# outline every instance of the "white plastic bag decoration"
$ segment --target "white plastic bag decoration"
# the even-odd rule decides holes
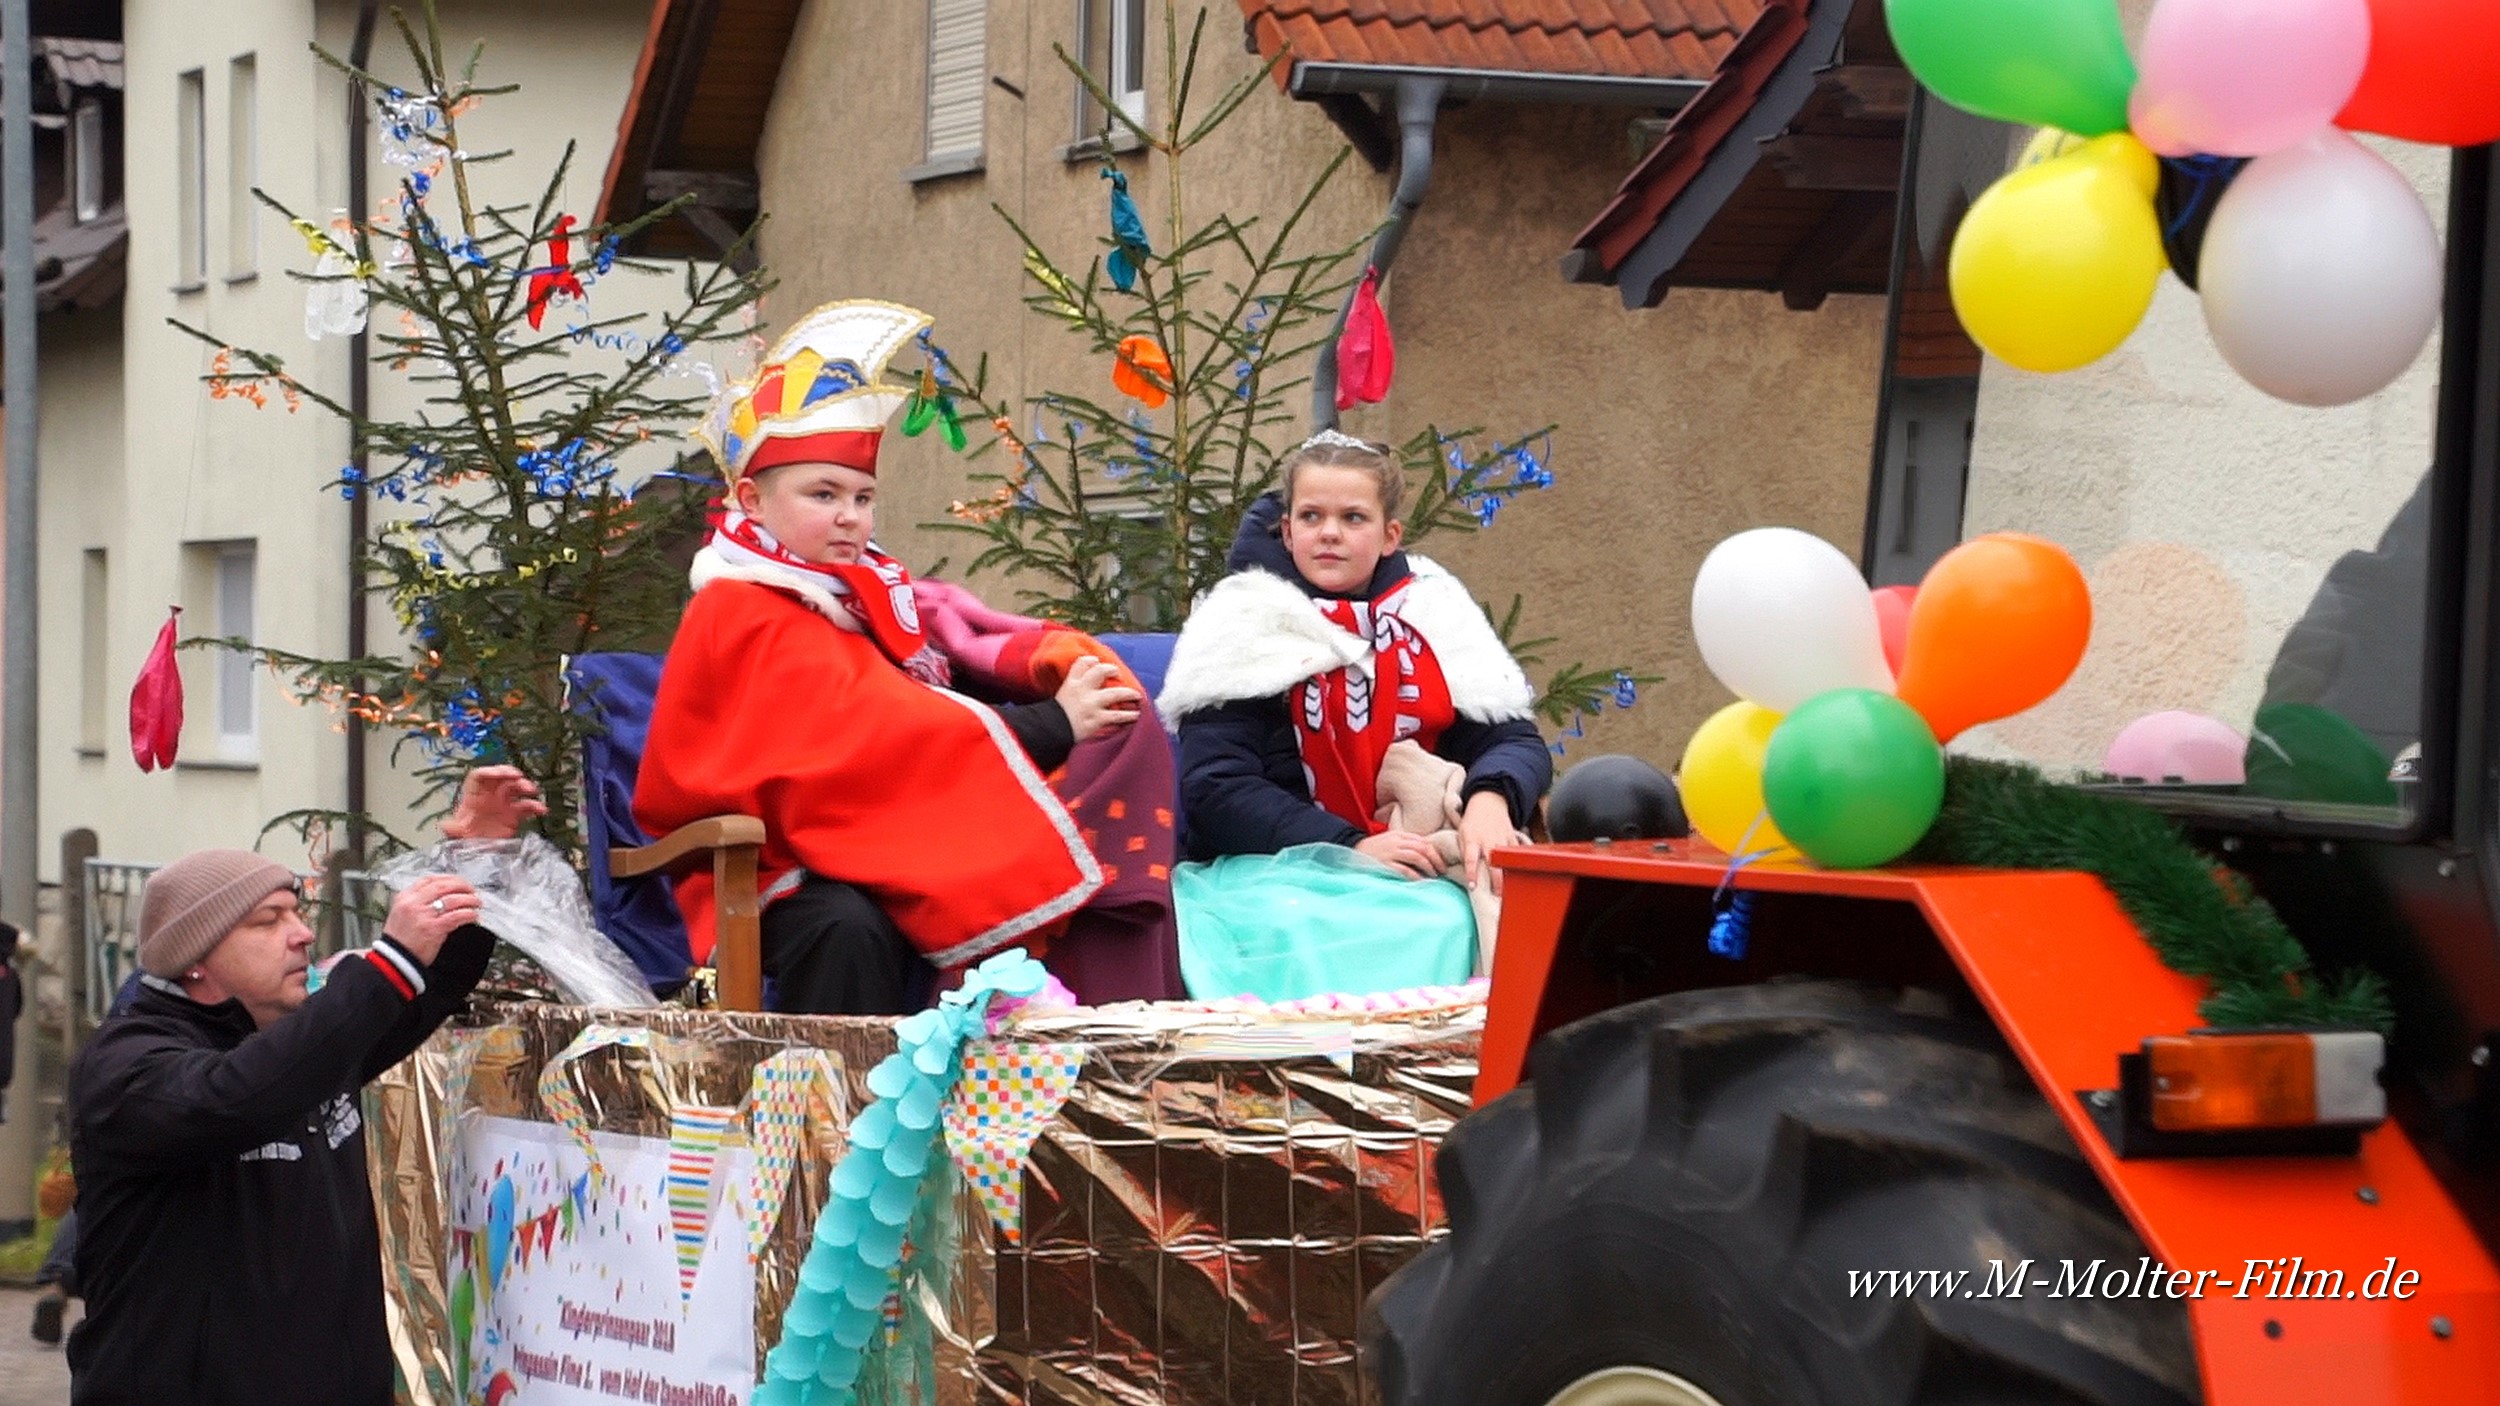
[[[317,280],[306,287],[305,330],[308,338],[317,342],[326,336],[342,337],[355,335],[366,328],[369,299],[353,259],[333,248],[323,250],[313,272]]]
[[[538,963],[569,1001],[590,1007],[639,1008],[658,1005],[631,959],[596,928],[582,883],[557,849],[541,837],[526,835],[510,840],[449,840],[395,857],[374,870],[374,878],[396,891],[427,875],[450,874],[468,881],[482,897],[479,923]]]

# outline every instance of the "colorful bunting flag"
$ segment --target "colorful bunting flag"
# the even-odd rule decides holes
[[[667,1194],[679,1268],[681,1296],[688,1299],[701,1265],[716,1199],[715,1180],[719,1150],[725,1131],[737,1112],[733,1108],[690,1104],[672,1110]]]
[[[1026,1156],[1074,1091],[1088,1055],[1082,1044],[1018,1044],[966,1050],[957,1084],[943,1112],[947,1148],[1008,1242],[1020,1242],[1023,1174]]]

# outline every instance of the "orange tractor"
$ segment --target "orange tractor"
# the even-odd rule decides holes
[[[2211,860],[2246,878],[2321,970],[2376,972],[2394,1010],[2390,1033],[2331,1028],[2210,1031],[2198,1010],[2207,985],[2167,968],[2108,886],[2090,873],[1902,867],[1856,872],[1731,861],[1693,840],[1636,838],[1510,850],[1476,1111],[1451,1133],[1437,1164],[1451,1232],[1372,1296],[1365,1331],[1375,1379],[1390,1406],[1838,1406],[1842,1403],[2500,1403],[2500,693],[2500,238],[2489,148],[2413,172],[2445,190],[2449,284],[2444,336],[2408,391],[2380,398],[2364,420],[2287,418],[2214,434],[2224,415],[2274,414],[2197,386],[2111,430],[2114,397],[2042,377],[1890,387],[1867,547],[1875,578],[1915,579],[1891,553],[1948,514],[1940,547],[1991,524],[2100,540],[2094,645],[2150,662],[2078,677],[2087,695],[1999,737],[1999,748],[2092,772],[2115,695],[2157,704],[2162,682],[2255,712],[2245,779],[2109,787],[2114,804],[2158,807]],[[2332,785],[2260,786],[2268,707],[2289,699],[2373,742],[2376,765]],[[1903,414],[1936,415],[1960,393],[1964,454],[1940,468],[1899,452]],[[1708,943],[1722,889],[1753,895],[1745,956],[1715,956]],[[2202,629],[2230,656],[2203,674],[2178,662]],[[2096,479],[2077,443],[2124,461]],[[2200,580],[2234,599],[2179,604]],[[2413,404],[2431,424],[2390,431]]]

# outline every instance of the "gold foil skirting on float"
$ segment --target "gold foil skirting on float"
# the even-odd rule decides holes
[[[1476,1070],[1480,1006],[1354,1017],[1286,1018],[1163,1006],[1124,1006],[1025,1020],[999,1037],[1005,1043],[1080,1045],[1087,1051],[1075,1092],[1043,1129],[1026,1161],[1020,1242],[995,1234],[981,1203],[958,1183],[952,1229],[935,1245],[915,1248],[904,1321],[928,1340],[882,1353],[880,1380],[863,1378],[859,1401],[934,1406],[1325,1406],[1369,1400],[1356,1356],[1363,1299],[1444,1228],[1430,1161],[1447,1129],[1465,1111]],[[892,1021],[659,1010],[626,1012],[531,1004],[490,1009],[477,1027],[448,1030],[370,1087],[366,1106],[393,1340],[411,1406],[462,1406],[453,1396],[445,1306],[443,1188],[459,1112],[552,1122],[537,1093],[540,1074],[590,1024],[654,1032],[651,1050],[599,1048],[572,1061],[566,1073],[593,1130],[667,1138],[672,1104],[742,1105],[757,1065],[783,1049],[810,1046],[838,1054],[848,1087],[842,1110],[816,1099],[782,1210],[755,1268],[758,1364],[793,1290],[850,1116],[872,1101],[865,1076],[895,1045]]]

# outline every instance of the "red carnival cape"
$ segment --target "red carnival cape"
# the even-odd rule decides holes
[[[1072,913],[1102,886],[1102,873],[1071,819],[994,712],[966,698],[914,681],[866,635],[838,627],[789,590],[732,577],[699,588],[678,629],[659,686],[636,794],[635,818],[653,836],[706,816],[739,812],[763,818],[767,831],[758,880],[768,889],[802,870],[855,885],[869,894],[922,953],[941,967],[960,966],[1033,934]],[[674,885],[696,960],[708,962],[714,939],[712,880],[697,872]]]

